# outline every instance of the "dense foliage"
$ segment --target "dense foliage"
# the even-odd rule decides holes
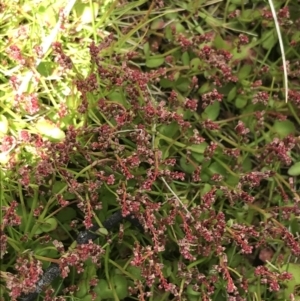
[[[0,240],[1,250],[1,292],[3,300],[15,300],[22,294],[30,293],[45,269],[54,262],[60,265],[61,277],[46,288],[40,300],[166,300],[300,300],[298,288],[300,267],[295,262],[300,254],[299,229],[299,120],[300,97],[299,86],[299,5],[297,1],[274,1],[283,38],[289,82],[288,103],[284,100],[282,56],[272,14],[268,4],[261,1],[115,1],[104,3],[77,1],[69,15],[63,13],[60,1],[43,1],[6,1],[1,7],[1,79],[0,130],[1,138],[0,199],[2,208]],[[112,231],[105,231],[101,223],[119,208],[124,216],[131,214],[137,217],[145,232],[125,222]],[[78,232],[89,228],[94,224],[99,224],[101,237],[84,245],[73,243]],[[41,42],[60,21],[59,36],[52,40],[50,51],[44,53]],[[20,16],[12,18],[17,10]]]

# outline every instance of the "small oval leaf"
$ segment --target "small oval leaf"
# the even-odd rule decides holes
[[[245,107],[246,106],[248,101],[247,98],[241,95],[240,95],[235,99],[235,103],[236,107],[240,109]]]
[[[184,52],[181,57],[182,61],[184,66],[189,66],[190,64],[190,59],[189,54],[188,52]]]
[[[193,71],[199,71],[199,69],[201,65],[201,60],[198,58],[193,58],[190,62],[190,67],[192,70]]]
[[[284,138],[290,134],[296,133],[295,132],[295,127],[294,123],[289,120],[284,120],[286,121],[275,121],[273,126],[273,130],[281,137],[279,138]]]
[[[178,123],[174,122],[171,122],[173,123],[167,125],[163,125],[159,127],[159,132],[164,135],[170,138],[174,137],[179,131],[179,127]]]
[[[190,80],[187,78],[180,77],[177,81],[176,80],[175,86],[179,91],[184,92],[188,91],[188,90],[190,86]]]
[[[41,119],[36,124],[36,128],[39,134],[45,137],[49,138],[49,140],[60,141],[62,141],[65,137],[65,133],[57,126],[50,121],[49,120]]]
[[[229,103],[230,102],[235,99],[235,98],[237,94],[237,88],[238,87],[234,86],[227,95],[227,99]]]
[[[108,235],[108,232],[106,228],[99,228],[97,231],[98,233],[106,236]]]
[[[288,169],[288,174],[291,176],[296,176],[300,175],[300,162],[297,162]]]
[[[220,111],[220,103],[216,101],[212,104],[206,107],[202,115],[203,119],[208,119],[214,121],[218,118]]]
[[[146,61],[146,66],[149,68],[155,68],[160,66],[164,63],[165,59],[164,57],[160,57],[152,56],[152,57],[150,56]]]
[[[50,232],[57,228],[57,226],[58,224],[56,219],[54,218],[49,218],[43,222],[40,227],[40,229],[44,232]]]

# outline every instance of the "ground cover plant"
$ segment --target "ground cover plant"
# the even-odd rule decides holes
[[[299,3],[295,1],[273,1],[284,44],[289,86],[287,104],[285,98],[282,52],[271,9],[268,2],[235,0],[221,1],[68,1],[6,1],[0,4],[1,24],[0,179],[1,225],[0,233],[1,283],[1,300],[20,300],[36,290],[36,284],[47,269],[57,263],[61,275],[43,288],[38,300],[231,300],[300,300],[298,259],[300,252],[299,233],[299,110],[300,102],[299,81]],[[76,237],[88,229],[93,229],[97,235],[86,244],[76,243]],[[108,221],[119,213],[134,220],[118,218],[118,224],[111,228]]]

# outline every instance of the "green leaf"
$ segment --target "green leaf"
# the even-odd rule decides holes
[[[36,129],[37,131],[41,136],[46,137],[50,140],[55,141],[61,141],[65,139],[65,133],[57,126],[50,121],[49,120],[41,119],[36,123]]]
[[[193,152],[200,154],[204,154],[206,147],[207,149],[208,143],[204,142],[203,142],[199,144],[191,144],[193,145],[189,146],[189,150],[191,150]]]
[[[221,164],[217,162],[213,162],[209,167],[209,171],[213,174],[219,174],[223,176],[226,176],[227,171],[226,170]]]
[[[191,153],[192,157],[198,162],[196,163],[202,163],[202,162],[204,159],[204,152],[208,145],[206,142],[204,142],[199,144],[195,144],[191,146],[190,145]]]
[[[56,9],[55,5],[51,5],[48,1],[49,4],[45,4],[49,6],[44,6],[44,3],[47,3],[47,1],[42,1],[43,5],[40,5],[38,9],[38,14],[35,14],[42,20],[47,20],[47,21],[49,25],[47,26],[51,27],[55,25],[57,23],[58,19],[58,12]]]
[[[246,97],[241,95],[240,95],[236,98],[235,103],[236,107],[240,109],[245,107],[247,105],[247,101],[248,102]]]
[[[75,10],[77,14],[77,17],[80,18],[80,19],[83,24],[87,24],[91,23],[93,19],[97,16],[99,8],[99,4],[95,2],[91,2],[93,6],[92,8],[88,2],[88,4],[77,2],[74,7]],[[93,11],[94,13],[94,17],[93,16]]]
[[[184,92],[188,91],[190,84],[190,80],[187,78],[180,77],[177,81],[176,80],[175,86],[179,91]]]
[[[236,252],[236,247],[234,246],[232,246],[227,249],[227,254],[228,260],[230,264],[230,267],[234,267],[235,268],[241,265],[241,261],[243,260],[243,257],[239,254]],[[234,219],[233,222],[235,222]]]
[[[141,272],[141,268],[133,266],[128,266],[127,270],[129,274],[130,273],[136,280],[142,280]]]
[[[108,232],[106,228],[99,228],[97,231],[98,233],[106,236],[108,235]]]
[[[237,5],[243,5],[246,4],[244,3],[248,1],[242,0],[230,0],[231,3]]]
[[[196,163],[202,163],[204,159],[204,155],[196,153],[192,153],[192,157],[198,162]]]
[[[210,184],[205,183],[202,189],[201,190],[201,196],[202,196],[210,191],[211,191],[212,188]]]
[[[189,66],[190,64],[190,58],[188,52],[184,52],[181,57],[182,62],[184,66]]]
[[[43,77],[47,77],[52,75],[54,70],[55,70],[56,64],[53,62],[42,62],[38,65],[37,70]]]
[[[8,130],[8,121],[6,117],[7,116],[1,115],[0,116],[0,135],[7,134]]]
[[[258,9],[257,11],[252,9],[243,9],[245,10],[241,11],[241,14],[239,18],[240,21],[245,23],[252,22],[256,19],[260,18],[260,12]]]
[[[146,42],[143,46],[144,53],[147,58],[150,54],[150,46],[149,42]]]
[[[199,301],[199,296],[194,296],[187,294],[188,300],[189,301]]]
[[[177,122],[172,122],[171,124],[167,125],[163,125],[159,127],[159,132],[164,135],[170,138],[174,137],[179,130],[179,126]]]
[[[168,80],[170,79],[162,78],[161,78],[159,83],[162,88],[172,88],[174,85],[174,81]]]
[[[300,175],[300,162],[297,162],[288,169],[288,174],[291,176],[296,176]]]
[[[208,81],[206,82],[202,85],[201,86],[198,91],[198,94],[202,95],[203,94],[211,91],[212,90],[211,85]]]
[[[150,28],[153,30],[158,30],[163,28],[165,24],[164,20],[162,19],[164,18],[157,18],[159,19],[154,20],[151,24]]]
[[[86,262],[86,279],[90,280],[96,276],[97,274],[97,270],[96,266],[91,259],[90,257]]]
[[[217,47],[215,48],[218,49],[228,49],[229,47],[227,43],[222,39],[221,35],[217,34],[216,34],[215,38],[213,40],[213,46]]]
[[[57,228],[58,223],[57,222],[56,218],[52,218],[54,217],[48,219],[41,225],[41,229],[45,232],[50,232]]]
[[[237,88],[238,87],[234,86],[227,95],[227,99],[229,103],[230,102],[236,97],[237,92]]]
[[[263,32],[261,40],[263,41],[262,43],[262,47],[267,50],[273,48],[278,41],[278,37],[275,30],[273,28],[272,30],[266,31]]]
[[[293,293],[295,298],[295,300],[299,301],[300,299],[300,295],[298,290],[300,283],[300,265],[295,263],[290,263],[283,265],[280,270],[282,271],[280,272],[287,272],[292,274],[292,279],[290,280],[285,281],[285,284],[284,295],[287,301],[289,299],[291,294]]]
[[[252,162],[249,156],[247,156],[247,157],[243,159],[242,163],[242,167],[244,172],[250,172],[252,169]]]
[[[181,157],[180,160],[180,165],[183,171],[189,174],[191,174],[196,170],[196,166],[191,164],[192,163],[189,163],[185,157]]]
[[[170,154],[170,147],[168,146],[163,146],[161,147],[160,148],[160,149],[162,153],[162,159],[164,160],[168,158],[169,158]]]
[[[160,66],[165,62],[165,58],[164,57],[154,56],[149,56],[146,60],[146,66],[149,68],[156,68]]]
[[[163,272],[164,277],[166,278],[170,277],[173,273],[172,264],[172,262],[168,260],[163,260],[163,265],[164,265],[162,270]]]
[[[58,225],[58,223],[56,219],[52,217],[53,218],[49,218],[42,222],[38,228],[36,233],[35,234],[45,233],[50,232],[56,229]]]
[[[184,33],[186,30],[184,26],[179,22],[175,23],[175,24],[176,33]],[[173,26],[174,24],[174,23],[172,24]]]
[[[92,301],[93,299],[93,295],[91,294],[87,294],[87,295],[83,297],[82,301]]]
[[[199,67],[201,64],[201,60],[198,58],[193,58],[190,62],[190,66],[191,70],[196,72],[199,71]]]
[[[94,289],[94,290],[98,297],[100,297],[102,299],[106,299],[113,298],[113,291],[110,289],[108,284],[106,280],[102,279],[100,279],[97,285]]]
[[[275,121],[273,126],[273,130],[281,137],[279,138],[284,138],[290,134],[292,134],[296,131],[294,123],[288,120],[283,120],[285,121]]]
[[[192,286],[191,284],[187,286],[187,295],[192,296],[200,296],[201,294],[202,293],[194,290],[193,289],[193,284]]]
[[[75,292],[75,296],[78,298],[82,298],[86,296],[90,288],[89,283],[90,282],[85,279],[81,281],[80,280],[77,291]]]
[[[73,200],[75,198],[75,194],[73,194],[67,191],[67,189],[65,189],[67,185],[66,184],[62,182],[57,181],[53,184],[52,188],[52,192],[53,194],[57,194],[62,192],[63,194],[63,198],[67,200]]]
[[[59,253],[58,254],[57,248],[56,250],[54,246],[48,246],[38,245],[40,246],[36,247],[34,251],[35,255],[43,256],[47,256],[48,257],[53,258],[57,257]]]
[[[58,181],[57,181],[53,184],[52,189],[52,193],[55,194],[60,193],[62,189],[63,190],[67,185],[68,184]]]
[[[300,226],[299,222],[297,218],[291,218],[290,220],[290,224],[289,226],[291,230],[291,233],[295,235],[300,232]]]
[[[239,80],[242,80],[247,78],[248,77],[252,70],[252,65],[246,64],[244,65],[240,68],[238,72],[238,76]]]
[[[119,299],[121,300],[127,297],[128,295],[128,285],[126,277],[122,276],[124,275],[117,274],[115,275],[114,275],[112,279],[114,283],[116,293]]]
[[[60,211],[59,211],[56,217],[61,223],[68,221],[72,221],[71,220],[76,218],[77,214],[75,209],[70,207],[67,207]]]
[[[207,119],[211,119],[209,120],[215,121],[219,115],[220,111],[220,103],[217,101],[211,105],[207,106],[202,114],[202,118],[206,120]]]
[[[117,102],[125,106],[129,104],[127,102],[126,100],[125,93],[121,91],[115,90],[114,90],[107,95],[107,99],[109,99],[111,101]]]

